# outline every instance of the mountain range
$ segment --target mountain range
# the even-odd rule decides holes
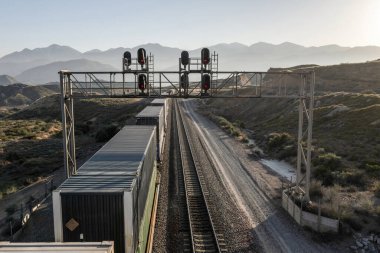
[[[155,70],[177,70],[179,57],[182,49],[163,46],[155,43],[150,43],[130,48],[114,48],[103,51],[95,49],[83,53],[70,47],[54,44],[44,48],[28,49],[11,53],[0,58],[0,74],[14,76],[18,81],[35,84],[41,84],[59,80],[57,72],[61,69],[66,69],[82,71],[94,71],[98,70],[113,71],[121,70],[122,55],[126,50],[131,51],[133,57],[139,48],[143,47],[154,55],[155,63]],[[317,47],[307,47],[287,42],[276,45],[263,42],[259,42],[249,46],[238,43],[223,43],[207,47],[212,51],[217,51],[219,58],[219,70],[238,70],[265,71],[272,67],[287,67],[304,64],[312,64],[325,65],[371,61],[380,58],[380,47],[375,46],[353,47],[343,47],[336,45],[329,45]],[[200,57],[201,48],[189,51],[190,57]]]

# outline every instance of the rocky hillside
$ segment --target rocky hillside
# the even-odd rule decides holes
[[[23,84],[17,83],[19,84],[15,84],[4,86],[0,86],[0,106],[14,107],[23,106],[30,104],[38,99],[42,97],[48,96],[56,93],[57,86],[30,86]]]
[[[273,68],[269,69],[269,72],[273,71],[294,72],[301,72],[314,70],[316,78],[316,92],[320,94],[327,92],[349,92],[372,93],[380,93],[380,60],[376,60],[363,63],[349,64],[343,64],[327,66],[309,65],[298,66],[289,68]],[[287,79],[286,82],[290,88],[294,82],[294,79]],[[271,74],[271,81],[275,82],[279,81]],[[268,79],[263,78],[267,81]]]
[[[316,103],[314,122],[314,142],[319,147],[343,157],[351,164],[359,166],[362,161],[374,160],[380,164],[380,95],[374,94],[366,94],[338,92],[316,97]],[[244,122],[245,127],[254,131],[257,137],[265,139],[270,133],[277,132],[286,132],[296,137],[298,124],[298,101],[293,99],[269,98],[263,98],[261,99],[242,99],[236,104],[236,99],[232,100],[222,99],[210,99],[208,103],[216,114],[223,116],[233,122],[238,121]]]

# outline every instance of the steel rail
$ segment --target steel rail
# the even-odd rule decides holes
[[[177,122],[180,147],[180,151],[183,173],[186,195],[186,201],[188,213],[190,232],[192,243],[192,252],[226,252],[225,244],[220,244],[215,229],[209,209],[209,205],[207,200],[208,196],[206,189],[205,183],[203,177],[199,172],[199,162],[192,149],[193,149],[189,138],[189,133],[184,120],[183,114],[176,100],[175,105],[177,113]]]

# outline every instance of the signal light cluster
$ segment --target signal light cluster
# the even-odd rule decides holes
[[[146,50],[143,48],[139,48],[137,52],[137,63],[141,65],[141,68],[143,68],[146,63],[147,65],[147,57]],[[131,52],[127,51],[125,51],[123,55],[123,70],[125,71],[130,70],[129,67],[130,67],[132,63],[132,59]]]
[[[143,48],[139,48],[137,51],[137,59],[135,58],[138,64],[140,64],[143,71],[144,72],[143,66],[147,64],[147,59],[146,50]],[[147,87],[147,75],[143,73],[140,73],[137,78],[138,88],[141,92],[143,94]],[[125,51],[123,55],[123,69],[124,71],[128,71],[130,70],[129,65],[130,67],[132,63],[132,59],[131,52],[127,51]]]
[[[207,91],[211,88],[211,78],[208,67],[211,61],[210,54],[210,50],[207,48],[203,48],[201,51],[201,56],[200,63],[202,67],[200,71],[202,75],[201,80],[201,85],[202,93],[207,95]],[[180,87],[186,91],[188,90],[189,84],[190,61],[189,52],[187,51],[181,51],[180,65],[184,65],[185,69],[180,68],[180,71],[188,69],[189,70],[183,72],[180,77]],[[139,48],[137,51],[137,63],[141,65],[142,72],[144,72],[143,66],[147,64],[147,59],[146,50],[143,48]],[[139,73],[137,78],[138,88],[141,91],[142,95],[147,88],[147,75],[143,73]],[[124,71],[130,70],[129,68],[132,64],[132,57],[131,52],[125,51],[123,55],[123,67]],[[147,69],[144,70],[147,71]],[[199,71],[199,69],[196,70]]]
[[[210,74],[203,72],[210,72],[207,68],[211,61],[210,54],[210,50],[207,48],[203,48],[201,51],[201,57],[200,62],[202,67],[201,68],[202,77],[201,82],[201,88],[203,92],[202,94],[207,95],[207,91],[210,89],[211,85],[211,78]],[[181,55],[180,63],[184,66],[184,70],[188,69],[188,71],[188,72],[186,71],[181,75],[180,82],[181,88],[185,89],[185,94],[188,88],[189,84],[189,82],[188,73],[189,71],[190,73],[190,66],[187,66],[190,64],[190,60],[188,51],[183,51],[182,50]],[[180,71],[182,71],[183,70],[180,65]]]

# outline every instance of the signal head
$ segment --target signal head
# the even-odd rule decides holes
[[[138,77],[138,87],[143,93],[146,87],[146,75],[144,74],[139,74]]]
[[[181,76],[181,81],[180,79],[181,83],[181,86],[183,89],[188,88],[189,84],[189,80],[188,75],[187,73],[183,73]]]
[[[210,52],[208,48],[203,48],[201,51],[201,58],[202,64],[206,65],[209,64],[210,60]]]
[[[144,48],[139,48],[137,52],[138,59],[138,63],[141,65],[144,65],[146,60],[146,52]]]
[[[183,65],[185,66],[189,64],[189,55],[188,51],[182,51],[181,54],[181,61],[182,65]]]
[[[125,64],[127,64],[127,66],[130,66],[131,64],[131,53],[129,51],[125,51],[123,56]]]
[[[202,89],[206,91],[206,93],[208,89],[209,91],[211,84],[211,78],[209,74],[204,74],[202,77]]]

